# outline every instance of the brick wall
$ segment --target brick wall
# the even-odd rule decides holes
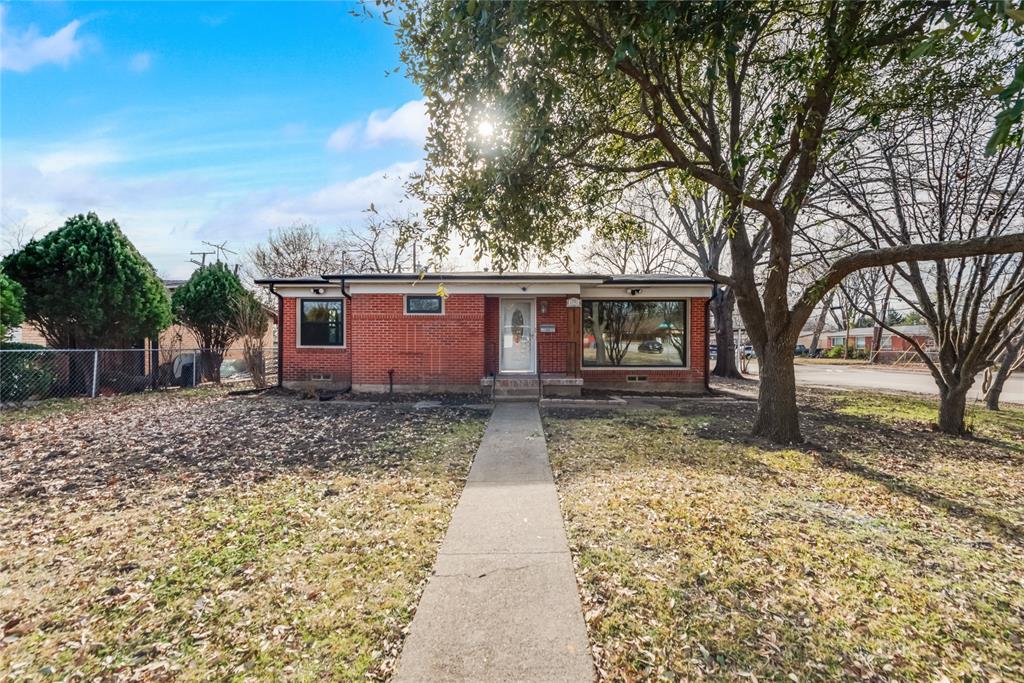
[[[444,315],[405,315],[402,294],[358,294],[345,305],[346,348],[296,348],[297,299],[285,299],[283,327],[284,382],[293,384],[310,381],[315,375],[330,375],[333,385],[349,384],[368,390],[387,388],[389,370],[394,369],[394,385],[418,390],[432,387],[466,389],[478,387],[480,379],[498,371],[500,298],[471,294],[455,294],[446,298]],[[690,369],[615,368],[586,368],[582,370],[585,386],[644,390],[703,391],[707,350],[705,344],[705,298],[690,299]],[[565,373],[570,344],[580,345],[580,339],[569,339],[569,312],[564,295],[537,298],[538,360],[543,373]],[[555,333],[539,333],[539,325],[555,324]],[[626,376],[646,376],[643,382],[626,382]],[[546,302],[547,312],[541,312]]]
[[[284,303],[284,315],[281,324],[282,343],[279,350],[283,358],[283,382],[289,385],[314,381],[315,377],[327,376],[329,379],[316,380],[317,385],[337,387],[345,387],[351,383],[352,369],[352,301],[344,300],[345,323],[344,338],[347,348],[303,348],[297,346],[297,322],[299,298],[285,298]]]
[[[583,368],[584,387],[630,389],[638,391],[654,391],[661,389],[669,391],[699,392],[704,390],[704,377],[705,367],[708,361],[705,339],[705,308],[706,298],[689,298],[689,309],[690,327],[689,334],[690,368],[683,369],[618,368],[614,369],[598,368]],[[627,376],[645,377],[645,381],[627,382]]]
[[[404,298],[401,294],[359,294],[354,297],[350,342],[352,352],[353,384],[372,388],[387,387],[389,380],[388,371],[394,369],[394,385],[403,387],[456,386],[462,388],[479,387],[480,380],[484,375],[484,335],[485,297],[481,294],[454,294],[445,299],[443,315],[405,315]]]
[[[542,373],[567,373],[567,366],[568,342],[580,344],[580,340],[569,340],[568,335],[568,319],[565,295],[560,297],[540,297],[537,301],[537,347],[538,361]],[[545,333],[540,331],[542,324],[555,324],[555,333]],[[544,312],[545,304],[548,309]]]

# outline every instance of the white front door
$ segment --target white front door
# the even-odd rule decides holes
[[[535,368],[534,353],[534,301],[529,299],[502,299],[501,304],[501,327],[500,372],[533,372]]]

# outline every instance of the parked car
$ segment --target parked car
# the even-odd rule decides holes
[[[794,355],[797,356],[804,356],[808,355],[809,351],[805,344],[798,344],[795,346]]]
[[[649,340],[641,342],[638,346],[638,352],[659,354],[663,352],[663,344],[657,340]]]
[[[717,359],[717,345],[711,344],[709,347],[709,358],[713,360]]]
[[[756,353],[752,345],[746,345],[742,347],[741,352],[742,357],[748,359],[756,357]]]

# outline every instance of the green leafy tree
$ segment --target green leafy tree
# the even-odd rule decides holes
[[[24,313],[22,303],[25,294],[24,290],[19,283],[13,280],[0,269],[0,342],[6,340],[11,329],[21,324],[24,320]]]
[[[240,335],[235,315],[239,300],[251,295],[246,291],[237,275],[224,263],[219,262],[196,269],[187,282],[175,289],[172,298],[172,306],[176,319],[192,332],[202,350],[200,368],[204,379],[220,382],[220,368],[225,351]]]
[[[171,323],[170,306],[166,290],[152,266],[131,243],[114,220],[103,221],[94,213],[70,217],[64,225],[3,259],[2,269],[24,288],[24,317],[38,327],[50,346],[61,348],[129,348],[144,338],[156,336]]]
[[[953,107],[962,94],[992,87],[1006,66],[991,55],[995,32],[970,43],[948,36],[937,38],[928,59],[917,59],[912,51],[953,13],[969,11],[952,5],[914,0],[849,2],[707,2],[603,3],[439,0],[404,4],[397,33],[410,74],[422,86],[431,116],[425,169],[412,188],[427,205],[424,216],[437,253],[443,253],[453,231],[491,254],[498,268],[514,265],[529,251],[558,253],[587,227],[601,223],[620,190],[655,174],[713,189],[722,194],[732,271],[707,273],[731,289],[759,360],[760,395],[753,433],[779,443],[801,442],[792,349],[804,324],[822,297],[852,272],[895,263],[1024,250],[1024,235],[867,248],[837,257],[792,300],[795,244],[814,235],[798,222],[824,163],[838,156],[883,113],[918,107]]]

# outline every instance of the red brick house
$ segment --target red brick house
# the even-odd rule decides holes
[[[852,328],[848,331],[843,329],[822,333],[825,340],[822,348],[829,349],[835,347],[841,347],[849,341],[849,348],[869,351],[874,351],[873,347],[875,331],[875,327],[863,327],[861,328]],[[893,328],[905,335],[912,338],[926,350],[933,350],[935,346],[930,330],[927,325],[898,325]],[[905,338],[883,329],[881,335],[880,351],[902,352],[911,350],[913,346]]]
[[[500,274],[486,273],[374,274],[343,274],[306,278],[256,280],[277,296],[279,311],[278,341],[281,384],[287,387],[317,387],[368,392],[494,391],[496,395],[579,394],[581,387],[702,393],[707,387],[708,301],[714,290],[710,279],[655,275]]]

